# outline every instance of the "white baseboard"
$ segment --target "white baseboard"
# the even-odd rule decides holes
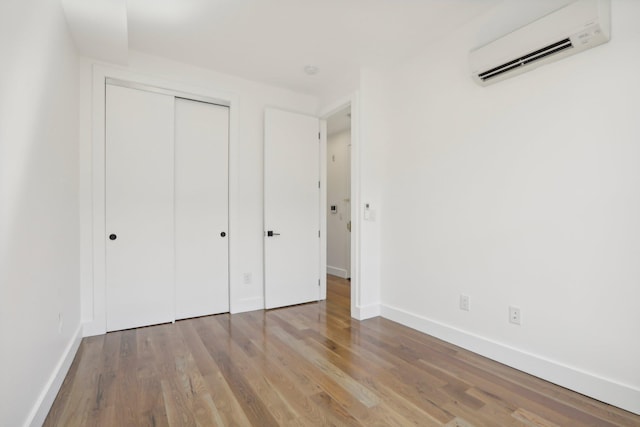
[[[83,332],[82,330],[83,337],[87,337],[106,334],[106,323],[102,322],[102,323],[97,322],[94,320],[90,320],[92,321],[87,321],[82,323]]]
[[[337,267],[327,266],[327,274],[328,274],[342,278],[346,279],[350,277],[349,276],[348,273],[346,269],[339,268]]]
[[[72,337],[54,370],[37,400],[34,404],[25,423],[25,426],[42,426],[57,395],[68,371],[73,361],[79,347],[82,337],[82,327],[78,326],[77,330]]]
[[[381,305],[381,316],[466,349],[514,368],[580,393],[640,415],[640,390],[636,388],[589,373],[509,346],[414,314],[391,306]]]
[[[363,320],[379,316],[381,315],[381,308],[380,304],[373,304],[365,306],[352,306],[351,315],[354,318],[358,320]]]
[[[230,313],[233,314],[264,309],[264,299],[259,297],[257,298],[248,298],[239,300],[232,303],[230,309]]]

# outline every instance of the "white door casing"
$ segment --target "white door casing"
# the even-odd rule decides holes
[[[241,152],[239,148],[240,119],[241,105],[239,96],[230,88],[212,87],[203,80],[177,80],[150,73],[144,73],[104,64],[91,63],[82,71],[91,87],[83,99],[87,127],[83,128],[83,138],[87,144],[83,144],[79,154],[82,162],[80,195],[81,199],[80,214],[82,221],[82,265],[80,277],[82,291],[81,306],[82,332],[85,337],[104,334],[107,330],[106,250],[108,242],[106,228],[106,141],[105,137],[106,117],[106,92],[105,83],[131,87],[139,86],[181,97],[229,106],[229,186],[229,236],[234,240],[229,240],[229,300],[231,313],[263,308],[263,295],[243,299],[242,272],[246,270],[244,259],[246,248],[242,241],[237,242],[242,233],[240,202],[240,178]]]
[[[319,118],[268,108],[265,112],[264,194],[264,211],[265,305],[266,309],[303,303],[320,299],[320,165]]]
[[[172,321],[174,317],[173,298],[174,267],[173,156],[174,99],[170,96],[116,86],[106,85],[106,236],[106,269],[107,331],[111,331]]]
[[[228,229],[228,157],[229,135],[229,107],[179,98],[175,98],[175,256],[176,264],[175,305],[177,319],[229,312]]]
[[[345,207],[344,212],[347,225],[348,236],[346,240],[347,249],[346,252],[346,260],[347,278],[351,278],[351,238],[352,234],[351,202],[352,198],[351,181],[351,155],[352,151],[351,134],[350,136],[350,142],[347,147],[347,176],[346,180],[347,184],[347,196],[345,200]]]

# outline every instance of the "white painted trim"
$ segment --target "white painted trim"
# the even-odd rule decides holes
[[[234,236],[240,236],[240,224],[238,219],[241,217],[239,208],[240,192],[240,184],[239,175],[241,154],[239,150],[240,111],[240,105],[239,98],[234,95],[230,95],[226,98],[230,100],[229,132],[228,173],[229,177],[228,188],[228,225],[229,229],[228,236],[229,258],[228,262],[229,268],[229,308],[231,313],[241,310],[235,306],[243,304],[237,295],[236,289],[244,283],[243,275],[244,267],[242,263],[242,247],[238,244],[238,240]],[[264,307],[263,301],[261,306]]]
[[[361,262],[360,258],[361,220],[359,213],[360,197],[360,162],[361,153],[360,146],[360,96],[358,90],[352,94],[337,101],[322,110],[320,117],[324,119],[348,106],[351,106],[351,162],[350,166],[351,192],[351,219],[352,223],[350,248],[351,250],[350,257],[351,263],[350,267],[351,285],[350,302],[351,300],[351,317],[361,320],[367,318],[376,316],[379,314],[368,315],[369,313],[375,313],[377,311],[360,307],[361,296],[360,269]],[[363,310],[367,315],[362,316]]]
[[[319,216],[320,220],[320,263],[319,267],[320,281],[319,300],[326,300],[327,292],[327,280],[325,272],[327,268],[327,214],[327,149],[327,122],[323,119],[319,119],[320,131],[319,152],[320,190]]]
[[[181,92],[164,88],[155,86],[144,85],[139,83],[111,78],[106,78],[106,84],[108,85],[140,90],[149,92],[166,95],[179,99],[186,99],[220,106],[229,107],[228,102],[223,100],[200,96],[192,93],[181,93]]]
[[[381,305],[381,316],[422,332],[527,373],[607,403],[635,413],[640,415],[640,390],[629,385],[601,377],[594,374],[577,369],[539,355],[533,354],[510,346],[409,312],[392,306]]]
[[[67,374],[78,350],[82,337],[82,327],[78,326],[61,357],[31,410],[25,422],[24,426],[41,426],[44,422]]]
[[[327,265],[326,270],[327,274],[333,275],[341,278],[346,279],[349,277],[346,269],[330,266]]]
[[[361,305],[362,286],[364,286],[361,282],[361,238],[362,218],[360,214],[361,198],[361,142],[360,138],[361,132],[360,128],[361,114],[360,93],[356,92],[351,99],[351,163],[350,167],[351,175],[351,218],[352,222],[351,245],[351,264],[350,268],[351,280],[351,306],[352,316],[356,316],[354,310]],[[363,317],[358,315],[357,318],[362,319]]]
[[[92,70],[92,186],[92,207],[91,211],[92,223],[93,274],[92,293],[93,309],[90,317],[83,325],[83,336],[97,335],[106,333],[106,305],[105,226],[105,79],[112,78],[162,88],[196,96],[217,99],[228,103],[230,115],[229,123],[229,304],[231,313],[242,311],[235,307],[236,301],[235,288],[242,285],[242,276],[240,262],[242,255],[234,243],[233,236],[240,235],[239,225],[235,219],[239,217],[238,207],[239,191],[239,183],[236,178],[239,168],[238,136],[239,132],[239,97],[231,93],[183,83],[133,71],[119,67],[93,63]],[[242,308],[243,302],[237,302]]]
[[[261,297],[257,297],[253,298],[247,298],[236,301],[230,314],[234,314],[252,311],[260,310],[264,310],[264,299]]]
[[[381,315],[381,304],[369,304],[371,305],[363,306],[357,305],[354,307],[352,307],[352,317],[358,320],[365,320],[371,318],[377,317]]]
[[[87,321],[82,323],[81,327],[82,329],[82,336],[87,337],[105,334],[106,326],[104,331],[101,326],[101,325],[96,322],[92,321]]]
[[[355,96],[355,93],[344,97],[332,103],[321,111],[320,116],[321,118],[326,119],[336,113],[342,110],[352,104],[353,100]]]

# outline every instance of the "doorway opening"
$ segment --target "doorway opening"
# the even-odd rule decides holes
[[[339,110],[327,117],[327,157],[326,161],[327,203],[326,221],[327,239],[327,255],[326,259],[328,283],[339,283],[341,278],[347,285],[351,278],[351,154],[351,106],[349,105]]]

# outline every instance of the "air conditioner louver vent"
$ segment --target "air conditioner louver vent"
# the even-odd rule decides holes
[[[598,46],[609,41],[611,34],[611,0],[575,0],[565,6],[473,50],[468,54],[472,79],[481,86],[487,86],[524,73],[545,65]]]
[[[511,70],[528,64],[537,61],[566,49],[573,48],[573,45],[569,37],[566,39],[553,43],[545,47],[491,69],[481,73],[477,76],[483,81],[486,81]]]

